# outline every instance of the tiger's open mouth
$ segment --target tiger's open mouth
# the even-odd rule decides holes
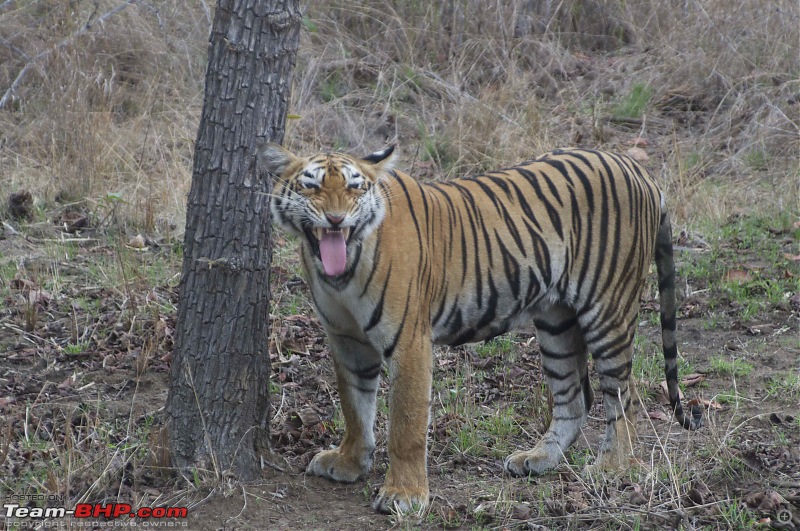
[[[347,261],[347,241],[351,231],[350,227],[344,227],[336,229],[332,229],[320,227],[314,227],[312,232],[315,239],[319,257],[322,263],[325,274],[329,276],[338,276],[345,272]]]

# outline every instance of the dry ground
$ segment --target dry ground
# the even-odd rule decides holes
[[[112,14],[117,2],[0,1],[0,92],[14,86],[0,112],[0,198],[16,194],[0,213],[0,494],[60,496],[69,507],[78,502],[128,502],[136,506],[191,505],[188,529],[543,528],[795,528],[800,526],[800,181],[798,150],[800,114],[800,12],[795,1],[689,1],[674,9],[661,2],[568,1],[533,7],[527,2],[317,2],[306,13],[286,143],[299,152],[333,148],[365,153],[399,140],[403,168],[423,179],[451,177],[505,165],[562,144],[640,151],[667,192],[674,215],[679,281],[679,330],[685,400],[694,399],[706,407],[706,427],[689,435],[665,419],[654,287],[644,296],[635,366],[643,406],[637,417],[641,466],[621,479],[590,478],[583,473],[603,428],[602,404],[595,403],[585,433],[556,472],[529,481],[504,477],[501,459],[514,449],[531,445],[546,427],[549,408],[531,331],[470,347],[438,351],[430,442],[431,509],[406,518],[375,515],[369,504],[388,466],[384,447],[385,405],[382,393],[375,469],[367,480],[345,487],[300,473],[315,451],[340,440],[342,427],[328,354],[296,260],[296,242],[276,234],[270,353],[273,364],[273,454],[265,462],[263,482],[251,485],[176,476],[164,466],[154,435],[164,403],[177,297],[183,216],[202,88],[205,42],[212,10],[203,2],[134,3]]]

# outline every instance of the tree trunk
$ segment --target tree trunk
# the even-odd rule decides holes
[[[259,139],[281,142],[301,22],[298,0],[219,0],[210,37],[204,105],[196,141],[192,183],[188,201],[176,336],[166,408],[168,420],[166,429],[172,465],[181,470],[193,469],[210,471],[218,478],[231,473],[246,481],[257,476],[259,451],[268,446],[270,365],[268,351],[269,272],[271,256],[271,234],[268,194],[271,190],[269,179],[259,177],[255,169],[255,146]]]

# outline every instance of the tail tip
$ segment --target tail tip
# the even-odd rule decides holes
[[[691,407],[691,419],[689,423],[689,429],[693,431],[698,429],[703,426],[703,420],[702,416],[703,414],[703,409],[700,405],[695,405]]]
[[[676,420],[687,430],[692,431],[699,429],[703,426],[703,407],[699,405],[693,405],[690,411],[690,415],[686,414],[683,408],[681,407],[680,402],[676,402],[673,408]]]

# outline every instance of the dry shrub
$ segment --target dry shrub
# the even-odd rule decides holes
[[[309,7],[300,61],[295,109],[302,118],[291,125],[289,137],[298,149],[349,149],[365,153],[395,139],[405,148],[407,166],[423,177],[444,177],[480,171],[533,156],[547,148],[564,145],[626,149],[634,137],[649,140],[652,164],[677,205],[681,219],[731,213],[737,195],[741,204],[771,200],[769,190],[783,188],[788,194],[780,194],[783,207],[797,208],[797,114],[800,68],[795,44],[800,41],[798,4],[781,0],[765,5],[757,0],[697,0],[673,4],[648,0],[621,2],[600,0],[487,2],[325,1]],[[716,192],[723,196],[715,209],[706,208]],[[757,196],[745,202],[740,196],[755,192]]]
[[[117,195],[118,218],[155,232],[157,221],[164,227],[181,225],[190,166],[191,148],[201,101],[204,44],[209,26],[202,10],[187,13],[183,2],[163,2],[157,8],[135,3],[76,37],[85,24],[119,4],[112,2],[35,2],[17,2],[0,12],[0,53],[5,66],[0,76],[3,93],[26,64],[34,61],[7,108],[0,111],[4,148],[0,164],[4,187],[29,187],[45,210],[52,200],[85,202],[87,209],[102,217],[110,205],[107,199],[109,192]],[[43,53],[39,61],[32,59]]]
[[[652,163],[679,212],[679,220],[723,215],[759,202],[798,210],[798,138],[800,10],[795,0],[689,0],[679,3],[611,0],[515,1],[326,0],[306,3],[305,24],[293,90],[293,113],[300,117],[289,121],[286,143],[300,152],[337,148],[363,154],[399,141],[404,167],[423,178],[449,177],[507,165],[557,146],[572,145],[625,150],[634,138],[645,138]],[[159,4],[136,3],[40,62],[20,85],[13,108],[0,111],[3,151],[0,157],[0,182],[5,190],[27,185],[41,201],[49,202],[62,190],[101,206],[107,192],[121,192],[128,219],[151,230],[159,217],[181,224],[201,97],[209,14],[204,3],[167,0]],[[68,2],[0,2],[0,90],[4,90],[30,58],[69,37],[88,20],[117,3]]]

